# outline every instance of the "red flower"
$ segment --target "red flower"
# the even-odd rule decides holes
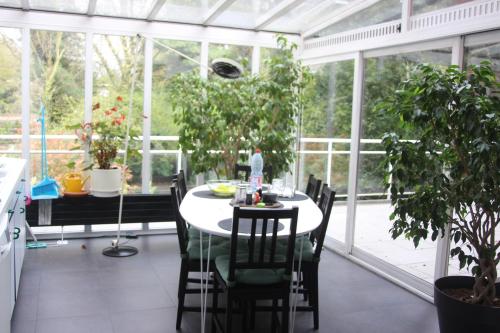
[[[105,113],[105,115],[109,115],[108,116],[112,114],[112,110],[106,110]]]
[[[114,112],[115,112],[119,109],[115,106],[114,107],[110,109]]]
[[[123,100],[124,99],[120,96],[119,95],[116,99],[117,101],[122,102]]]
[[[97,103],[93,105],[92,110],[93,111],[94,111],[100,108],[100,103]]]

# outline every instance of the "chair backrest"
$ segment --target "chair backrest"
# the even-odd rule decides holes
[[[322,188],[321,196],[318,205],[323,214],[323,218],[321,223],[316,229],[311,232],[310,239],[316,246],[313,257],[319,260],[325,237],[328,226],[333,205],[335,198],[336,192],[325,183]]]
[[[317,202],[317,201],[321,187],[321,182],[323,181],[316,179],[312,173],[309,177],[305,193],[315,202]]]
[[[240,174],[241,173],[245,174],[244,175],[244,181],[248,181],[251,173],[251,165],[236,164],[235,167],[234,175],[234,179],[241,179]],[[271,184],[273,176],[273,172],[272,165],[265,165],[263,169],[263,174],[265,181]]]
[[[170,188],[171,192],[172,203],[175,213],[175,219],[177,231],[179,247],[181,256],[185,255],[187,252],[188,237],[188,233],[187,226],[185,221],[182,217],[179,210],[180,204],[182,199],[180,198],[181,196],[178,186],[178,183],[174,183]]]
[[[229,274],[229,281],[235,281],[235,271],[238,269],[285,269],[285,276],[290,277],[292,268],[295,245],[298,211],[298,207],[286,209],[243,209],[235,205],[233,212],[233,219],[230,251]],[[277,251],[279,246],[277,236],[280,219],[290,219],[289,233],[287,247],[284,260],[277,255]],[[250,237],[248,241],[247,257],[242,259],[238,252],[238,245],[243,246],[238,241],[238,235],[240,223],[250,223],[250,221],[241,221],[245,219],[251,220],[251,226]],[[268,230],[271,220],[273,224],[271,232]],[[261,223],[261,227],[257,229],[258,219]]]
[[[181,196],[182,200],[183,199],[188,191],[187,190],[187,186],[184,171],[182,170],[180,170],[177,176],[176,182],[180,192]]]

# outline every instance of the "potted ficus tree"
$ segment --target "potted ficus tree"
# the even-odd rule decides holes
[[[119,149],[123,149],[126,132],[126,116],[123,110],[123,98],[119,95],[109,108],[101,108],[100,102],[93,105],[92,122],[80,123],[71,126],[75,131],[78,141],[90,155],[91,159],[83,170],[91,170],[90,184],[90,188],[92,195],[100,197],[108,197],[118,195],[121,188],[121,174],[119,154]],[[131,144],[129,147],[129,156],[134,156],[138,154],[138,150],[134,148],[133,141],[137,141],[138,138],[137,131],[132,127],[130,133]]]
[[[437,308],[441,332],[500,332],[500,287],[497,281],[497,269],[500,259],[499,249],[500,241],[496,231],[500,230],[499,208],[500,192],[500,144],[499,140],[500,120],[500,102],[498,95],[499,84],[489,62],[470,66],[466,72],[452,65],[444,70],[428,65],[419,65],[394,95],[380,105],[381,112],[387,112],[400,119],[403,127],[409,127],[413,132],[415,141],[402,140],[397,133],[386,133],[383,140],[386,152],[385,162],[390,168],[386,175],[386,187],[390,188],[391,202],[393,206],[391,234],[394,239],[402,235],[412,240],[416,246],[429,236],[434,240],[444,235],[448,227],[452,243],[451,256],[458,257],[460,268],[467,267],[472,276],[446,276],[435,281],[434,300]]]
[[[174,119],[179,128],[179,144],[183,152],[190,154],[190,163],[195,173],[214,172],[218,178],[232,179],[235,165],[247,161],[248,155],[240,151],[252,151],[257,146],[262,152],[265,164],[272,165],[274,175],[288,171],[289,165],[294,159],[295,153],[293,145],[296,137],[297,118],[303,103],[304,88],[310,76],[306,67],[294,58],[293,53],[297,46],[288,42],[284,36],[278,36],[277,41],[279,48],[265,63],[266,70],[260,75],[252,75],[248,72],[238,79],[232,80],[222,79],[213,75],[207,79],[201,78],[198,70],[176,75],[169,82],[168,91],[174,113]]]

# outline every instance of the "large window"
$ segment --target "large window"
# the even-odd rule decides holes
[[[133,77],[133,71],[134,63],[136,68],[135,85],[135,89],[132,97],[133,103],[132,124],[138,131],[142,131],[143,115],[143,70],[144,66],[143,41],[135,37],[123,36],[99,35],[95,35],[93,42],[94,58],[93,103],[100,103],[101,107],[111,107],[118,96],[122,97],[124,101],[125,114],[128,112],[128,108]],[[128,161],[129,172],[127,176],[128,192],[141,192],[141,158],[135,158]],[[140,143],[136,143],[138,148],[141,147]]]
[[[372,25],[396,20],[401,18],[401,4],[400,0],[382,0],[346,18],[341,20],[318,32],[317,36],[321,37],[354,29],[365,27]]]
[[[304,109],[302,120],[302,137],[306,138],[301,142],[300,167],[300,188],[304,190],[308,177],[311,173],[335,189],[337,194],[337,203],[333,209],[328,231],[328,235],[333,237],[340,241],[345,241],[346,208],[345,201],[347,194],[348,173],[349,169],[353,80],[354,60],[338,62],[312,66],[312,80],[306,90],[306,105]]]
[[[391,224],[389,218],[392,208],[388,200],[380,199],[384,197],[383,179],[384,170],[381,163],[385,153],[381,144],[380,140],[385,132],[398,130],[404,139],[414,139],[414,133],[402,131],[399,119],[395,119],[376,111],[376,104],[383,98],[391,95],[416,64],[423,63],[432,63],[438,65],[449,65],[451,61],[451,49],[434,50],[385,56],[366,59],[365,68],[361,146],[358,177],[358,197],[356,215],[355,246],[382,260],[429,282],[433,282],[436,250],[436,243],[430,240],[430,236],[415,249],[413,243],[401,237],[396,240],[391,239],[389,231]]]
[[[484,61],[488,61],[492,63],[493,68],[496,73],[497,80],[500,80],[500,31],[497,31],[484,34],[472,35],[465,39],[464,62],[464,66],[466,67],[473,64],[477,65]],[[465,268],[460,269],[459,259],[456,257],[450,259],[448,271],[449,275],[470,275],[471,273]],[[462,243],[455,244],[452,239],[451,248],[461,246],[466,253],[470,251]],[[484,38],[488,41],[480,42],[475,41],[476,37]],[[500,225],[496,229],[496,235],[500,235]],[[500,96],[500,89],[496,91],[491,92]],[[500,276],[500,265],[497,268],[498,275]]]
[[[168,97],[167,90],[170,79],[175,75],[184,72],[193,71],[198,71],[200,66],[194,62],[177,54],[170,50],[159,45],[155,45],[153,52],[153,78],[152,101],[152,110],[151,133],[154,136],[174,136],[178,135],[178,128],[174,121],[172,105]],[[152,140],[151,147],[151,166],[152,177],[151,192],[169,192],[170,181],[168,177],[177,172],[178,155],[176,152],[178,146],[177,142],[166,139],[160,140]],[[189,41],[160,40],[160,42],[198,61],[200,56],[200,43]],[[195,177],[187,177],[191,180]],[[186,165],[182,167],[186,170]]]
[[[15,157],[19,157],[21,150],[21,102],[21,34],[19,29],[4,28],[0,28],[0,56],[1,60],[0,65],[0,156]]]
[[[83,121],[84,107],[84,76],[85,62],[84,55],[85,35],[81,33],[74,33],[51,31],[31,30],[31,46],[30,89],[31,103],[30,134],[37,135],[41,134],[40,120],[40,106],[42,102],[47,109],[45,115],[47,135],[53,135],[47,138],[49,172],[51,176],[60,181],[66,172],[71,171],[66,165],[72,160],[80,161],[84,155],[71,150],[75,144],[72,138],[65,138],[64,135],[71,135],[75,134],[67,126]],[[40,180],[40,153],[41,143],[39,137],[32,137],[30,144],[31,148],[32,182]]]
[[[412,3],[413,8],[412,9],[412,14],[415,15],[441,9],[448,7],[465,3],[469,2],[474,0],[413,0]]]

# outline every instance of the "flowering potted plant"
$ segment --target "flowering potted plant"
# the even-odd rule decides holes
[[[120,162],[118,155],[119,151],[124,145],[127,124],[123,104],[123,98],[118,96],[111,107],[107,108],[101,108],[100,102],[93,105],[93,122],[81,123],[71,126],[75,133],[80,144],[88,152],[92,159],[85,167],[84,170],[91,170],[91,180],[90,185],[92,194],[95,196],[106,197],[118,195],[121,187],[121,169],[117,167]],[[138,139],[137,131],[132,128],[130,130],[130,140],[134,141]],[[129,147],[129,156],[133,156],[138,154],[138,150],[133,148],[133,142]]]

